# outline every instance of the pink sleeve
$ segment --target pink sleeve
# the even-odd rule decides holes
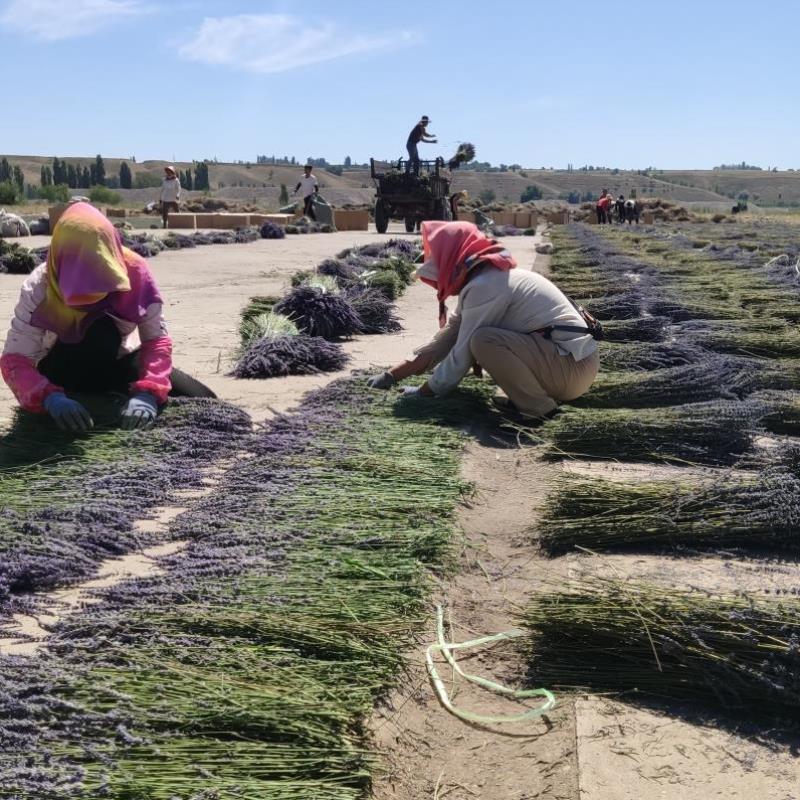
[[[171,387],[170,377],[172,369],[172,339],[165,334],[156,338],[142,342],[139,352],[139,380],[130,385],[131,393],[146,391],[152,393],[162,405],[166,403]]]
[[[5,381],[22,407],[26,410],[35,413],[46,413],[43,403],[47,396],[56,392],[64,392],[62,388],[50,383],[36,368],[31,360],[24,356],[16,353],[9,353],[0,357],[0,370]]]

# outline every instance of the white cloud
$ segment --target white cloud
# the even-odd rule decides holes
[[[261,14],[257,15],[241,15],[205,19],[190,41],[180,47],[180,55],[188,60],[226,66],[264,74],[283,72],[300,67],[353,55],[411,43],[415,38],[408,33],[394,37],[379,37],[362,35],[346,31],[331,23],[307,25],[298,18],[283,14]]]
[[[147,13],[152,10],[140,0],[11,0],[0,14],[0,24],[25,35],[44,41],[56,41],[89,35],[117,21]]]

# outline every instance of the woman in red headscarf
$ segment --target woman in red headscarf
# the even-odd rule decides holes
[[[47,262],[34,270],[24,283],[0,361],[0,372],[22,407],[33,413],[48,413],[61,428],[80,434],[94,425],[86,408],[69,393],[101,394],[111,392],[128,396],[120,419],[124,429],[145,428],[155,421],[159,407],[166,403],[168,394],[213,397],[211,390],[172,367],[172,343],[162,316],[162,299],[145,260],[123,246],[118,232],[101,212],[85,202],[71,204],[54,229]]]
[[[484,235],[474,224],[463,222],[425,222],[422,227],[425,261],[417,272],[419,278],[438,292],[440,332],[411,359],[370,380],[371,387],[387,389],[403,378],[434,368],[431,377],[420,387],[406,387],[402,394],[421,398],[445,395],[457,386],[475,364],[486,370],[509,397],[508,407],[528,417],[543,418],[555,410],[558,403],[573,400],[588,391],[600,368],[597,344],[578,309],[552,282],[537,273],[516,269],[516,262],[502,245]],[[457,312],[448,319],[445,302],[450,296],[458,296]]]

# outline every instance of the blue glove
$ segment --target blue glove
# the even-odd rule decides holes
[[[150,392],[139,392],[129,399],[121,415],[121,426],[123,430],[145,429],[151,427],[155,422],[158,411],[158,404],[156,399]]]
[[[388,371],[372,377],[367,381],[368,388],[375,389],[387,390],[396,384],[396,380]]]
[[[402,399],[425,399],[427,396],[422,394],[420,386],[406,386],[398,389],[398,391]]]
[[[77,433],[84,433],[93,427],[94,423],[88,411],[78,402],[69,398],[61,391],[48,395],[44,401],[44,406],[46,410],[61,430]]]

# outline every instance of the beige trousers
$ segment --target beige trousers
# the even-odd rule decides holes
[[[476,362],[488,372],[520,412],[539,417],[553,411],[559,403],[577,399],[591,387],[599,368],[599,356],[597,352],[576,363],[572,355],[561,356],[554,342],[537,334],[522,334],[496,328],[480,328],[472,336],[470,347]]]

